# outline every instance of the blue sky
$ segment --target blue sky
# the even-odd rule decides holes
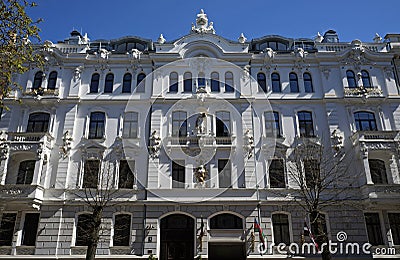
[[[375,33],[379,33],[383,38],[387,33],[400,33],[400,0],[373,1],[357,0],[338,0],[334,1],[318,0],[299,1],[291,0],[282,1],[256,0],[231,0],[227,1],[213,0],[155,0],[151,1],[123,0],[106,1],[100,0],[36,0],[39,6],[28,12],[33,18],[43,18],[44,22],[40,24],[42,40],[50,40],[54,42],[66,39],[73,28],[83,32],[87,32],[90,39],[111,39],[129,35],[133,35],[154,40],[162,33],[167,40],[172,40],[187,34],[199,11],[202,7],[208,16],[209,21],[213,21],[217,34],[232,40],[236,40],[242,31],[248,39],[257,38],[265,35],[276,34],[292,38],[313,38],[318,32],[322,33],[332,28],[338,32],[340,41],[350,41],[357,39],[368,42],[372,41]]]

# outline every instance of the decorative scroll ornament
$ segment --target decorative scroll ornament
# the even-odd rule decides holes
[[[197,14],[196,23],[196,25],[192,24],[191,33],[208,33],[215,34],[215,30],[213,26],[213,22],[208,23],[208,19],[206,14],[205,14],[203,9],[202,8],[199,14]]]
[[[71,135],[70,134],[68,130],[63,134],[62,141],[63,141],[63,145],[60,148],[60,153],[62,154],[63,158],[66,158],[68,156],[69,152],[71,149],[72,140],[73,140]]]
[[[254,138],[251,134],[249,129],[247,129],[243,137],[243,148],[245,153],[244,154],[248,157],[246,158],[251,158],[252,156],[253,147],[254,143]]]
[[[331,141],[332,147],[337,153],[342,147],[343,149],[344,143],[344,135],[340,130],[336,129],[331,133]]]
[[[151,135],[150,138],[150,142],[149,149],[150,157],[154,159],[159,157],[159,155],[161,147],[161,139],[159,135],[158,135],[156,130],[154,130]]]

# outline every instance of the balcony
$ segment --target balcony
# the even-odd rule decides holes
[[[361,147],[373,150],[384,150],[397,149],[397,145],[400,135],[400,131],[359,131],[352,134],[351,139],[354,145],[361,144]]]
[[[219,137],[209,136],[187,136],[183,137],[169,137],[167,142],[167,146],[179,146],[196,147],[213,146],[211,147],[218,146],[231,146],[235,138],[234,136]]]
[[[347,97],[381,97],[384,95],[383,94],[382,90],[377,87],[373,87],[375,86],[371,87],[361,87],[353,88],[345,87],[344,90],[344,96]]]
[[[36,152],[40,155],[42,153],[44,148],[52,149],[54,139],[49,133],[37,132],[9,132],[6,143],[8,145],[11,152],[20,151],[29,151]]]
[[[51,97],[58,96],[59,92],[59,89],[46,89],[41,88],[37,89],[29,89],[22,94],[25,96],[46,96]]]
[[[362,194],[364,199],[377,200],[387,200],[388,203],[394,203],[400,200],[400,185],[398,184],[376,184],[378,185],[370,184],[366,184],[368,185],[364,185],[361,189]]]
[[[0,185],[0,199],[4,200],[23,199],[30,199],[34,200],[41,201],[43,200],[44,188],[40,186],[36,185],[16,184],[6,184],[4,185]]]

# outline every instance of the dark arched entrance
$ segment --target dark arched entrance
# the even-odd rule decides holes
[[[161,238],[161,245],[160,260],[192,260],[194,257],[194,221],[192,218],[182,214],[175,214],[167,216],[161,219],[161,228],[160,232]]]

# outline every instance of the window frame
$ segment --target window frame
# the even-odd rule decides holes
[[[269,188],[286,188],[287,184],[286,185],[285,167],[285,160],[282,158],[274,158],[270,160],[268,166],[268,174],[269,184]],[[272,185],[273,183],[271,176],[272,176],[273,172],[271,172],[271,166],[274,164],[272,163],[277,161],[281,161],[279,162],[283,165],[282,166],[281,172],[279,172],[280,178],[282,178],[281,183],[280,187],[279,185]],[[275,172],[276,172],[279,170],[277,168]],[[278,182],[279,180],[275,183],[279,184]]]
[[[347,87],[350,88],[357,88],[358,86],[356,76],[354,72],[355,71],[349,70],[347,70],[346,73],[347,83]]]
[[[87,235],[93,227],[93,226],[89,224],[92,223],[92,217],[90,213],[86,212],[81,212],[76,215],[74,228],[75,226],[74,239],[74,246],[88,246],[89,242],[89,236]],[[88,225],[83,227],[80,227],[80,220],[79,222],[81,216],[87,216],[85,217]]]
[[[36,90],[40,88],[41,88],[43,82],[43,78],[44,72],[42,71],[37,71],[34,76],[34,79],[32,85],[32,90]]]
[[[40,213],[32,212],[26,212],[23,216],[23,221],[21,235],[20,245],[23,246],[36,246],[37,238],[37,233],[40,222]],[[29,216],[34,216],[32,215],[37,215],[37,223],[36,223],[32,221],[36,221],[35,219],[30,219],[26,217]],[[27,230],[32,230],[28,233]],[[28,241],[25,240],[27,239]]]
[[[35,112],[29,114],[27,127],[26,132],[29,133],[45,133],[49,131],[50,121],[50,115],[49,113],[41,112]],[[35,116],[42,116],[38,119],[34,119]],[[39,126],[40,130],[41,131],[37,131],[37,125]]]
[[[169,78],[169,85],[168,92],[173,93],[177,93],[179,89],[179,76],[177,72],[174,71],[170,73]]]
[[[257,78],[258,88],[262,90],[258,92],[267,92],[267,88],[266,77],[265,73],[261,72],[258,72],[257,74]]]
[[[221,188],[232,188],[233,185],[232,180],[232,164],[230,159],[228,158],[218,158],[217,162],[218,176],[218,187]],[[229,183],[226,183],[226,184],[222,181],[229,181]],[[225,165],[222,167],[221,163]]]
[[[171,124],[171,133],[173,137],[186,137],[187,135],[188,128],[187,123],[187,113],[186,111],[178,110],[177,111],[173,111],[171,117],[172,117]],[[178,122],[179,124],[179,128],[177,129],[175,129],[175,122]],[[185,131],[183,134],[181,130],[183,126]],[[184,119],[182,121],[182,115],[184,115]],[[179,115],[179,118],[175,118],[178,117],[174,115]]]
[[[400,245],[400,212],[388,212],[388,220],[390,229],[390,233],[392,242],[392,245]],[[396,234],[393,230],[393,228],[392,224],[391,220],[391,216],[395,216],[393,215],[397,215],[398,219],[395,221],[396,223],[392,223],[395,224],[396,224],[395,229],[397,230]]]
[[[229,111],[216,111],[215,116],[216,121],[215,128],[215,136],[218,137],[230,137],[232,134],[232,123],[231,116]],[[223,130],[221,131],[219,131],[221,126],[221,122],[223,125]]]
[[[102,139],[105,137],[106,127],[106,113],[101,111],[94,111],[90,113],[89,121],[88,138],[89,139]],[[97,119],[93,119],[92,116],[93,118],[96,114],[98,115],[102,115],[103,119],[104,120]],[[102,126],[102,131],[101,128],[101,124]]]
[[[310,138],[315,137],[315,132],[314,125],[313,114],[311,111],[301,110],[303,111],[299,111],[295,114],[297,114],[298,125],[299,135],[301,137]],[[310,117],[310,119],[304,118],[304,119],[299,116],[302,115],[309,115]],[[303,133],[302,135],[302,131],[306,133]],[[311,124],[311,129],[310,127]]]
[[[111,93],[113,92],[114,80],[114,74],[112,73],[108,73],[105,78],[104,85],[104,91],[102,92],[107,93]]]
[[[125,73],[123,77],[122,90],[121,92],[124,93],[131,93],[132,91],[132,74],[130,72],[126,72],[128,73]]]
[[[129,112],[125,112],[123,116],[123,121],[122,138],[131,139],[135,139],[139,138],[139,113],[134,111],[127,111]],[[128,115],[132,115],[132,118],[127,118]],[[129,128],[128,134],[126,134],[126,130]]]
[[[364,88],[369,88],[373,87],[371,83],[371,80],[369,72],[366,70],[361,70],[361,74],[362,82]]]
[[[89,88],[89,93],[92,94],[99,93],[100,74],[96,72],[92,74],[91,80]]]
[[[384,245],[384,239],[382,231],[381,215],[377,212],[364,212],[364,221],[366,229],[368,240],[369,243],[374,246]],[[366,215],[374,215],[378,217],[377,222],[373,223],[368,223],[367,220]],[[371,237],[370,230],[371,232],[370,228],[375,229],[373,230],[372,230],[374,234]],[[369,224],[373,226],[369,228]],[[370,241],[373,240],[375,241]],[[377,242],[379,243],[374,243]]]
[[[141,72],[137,75],[136,80],[136,93],[145,93],[145,88],[146,80],[145,82],[146,76],[147,75],[143,72]]]
[[[378,131],[378,127],[376,118],[374,112],[366,111],[357,111],[353,113],[353,115],[355,126],[356,131]],[[360,118],[360,115],[363,115],[361,114],[368,115],[368,117],[367,119]],[[368,123],[368,129],[363,129],[365,128],[363,123]],[[368,118],[371,116],[372,116],[372,118]],[[372,123],[373,121],[373,125]]]
[[[24,160],[19,163],[17,177],[16,184],[19,185],[30,185],[34,182],[33,181],[35,173],[36,160]],[[24,166],[23,164],[25,163],[30,164],[32,165],[27,165],[25,166],[25,170],[24,170],[20,168]],[[32,171],[28,172],[28,167],[30,171],[31,170]],[[23,178],[23,181],[21,181],[21,178]],[[22,175],[23,173],[23,177]]]
[[[186,163],[183,161],[179,161],[179,163],[174,161],[172,161],[171,164],[171,188],[175,188],[184,189],[186,185],[186,167],[184,166],[181,165]]]
[[[280,74],[276,72],[273,72],[271,75],[271,89],[273,93],[281,93],[282,91],[282,87],[280,78]],[[274,88],[278,87],[279,89],[277,90]],[[276,79],[275,77],[276,74]],[[275,85],[278,84],[277,86]]]
[[[313,93],[314,91],[313,83],[311,74],[308,72],[304,72],[303,75],[304,88],[306,93]]]
[[[293,72],[290,72],[289,75],[289,81],[290,89],[290,93],[298,93],[300,92],[298,78],[297,74]]]
[[[18,215],[17,212],[3,212],[1,217],[0,224],[0,247],[7,246],[11,247],[14,239],[14,232],[16,228],[17,219]],[[13,219],[9,220],[11,219],[6,220],[5,215],[13,215]],[[10,226],[6,228],[10,221],[12,222],[12,227]]]
[[[280,122],[280,113],[276,111],[265,111],[264,114],[264,125],[265,137],[282,137]],[[273,118],[273,119],[268,115],[272,114]]]
[[[132,215],[131,213],[123,212],[119,212],[114,214],[113,215],[113,220],[112,237],[111,242],[112,240],[112,247],[129,247],[131,243],[132,235],[131,231],[132,229]],[[125,227],[125,225],[118,229],[117,228],[117,218],[118,216],[122,216],[126,217],[129,216],[129,227]],[[121,234],[124,236],[128,236],[123,238],[127,238],[127,240],[120,244],[116,243],[117,229],[118,230],[122,231],[122,233],[128,233],[126,234]]]
[[[235,92],[234,83],[234,76],[232,72],[231,71],[227,71],[226,73],[225,71],[225,83],[224,85],[225,89],[225,93],[233,93]]]
[[[291,221],[290,214],[288,214],[284,212],[273,212],[271,216],[272,233],[273,241],[275,244],[284,243],[288,246],[291,242],[291,232],[290,234],[291,228]],[[282,219],[278,219],[281,221],[278,223],[274,222],[274,216],[286,216],[287,220],[287,223],[282,223]],[[284,232],[283,228],[286,227],[287,225],[287,234],[284,234]],[[277,233],[275,233],[279,231],[280,240],[277,239]],[[284,235],[288,235],[285,238]],[[289,239],[286,241],[284,240]]]
[[[136,179],[135,170],[136,164],[135,160],[121,159],[118,164],[118,189],[133,189],[136,184]],[[128,168],[127,172],[126,172],[123,177],[123,172],[121,168],[124,166]],[[124,182],[122,182],[122,179],[127,180]]]
[[[368,160],[368,164],[369,166],[371,179],[374,184],[388,184],[388,178],[387,174],[386,163],[384,160],[372,158],[369,158]],[[371,163],[376,163],[379,164],[375,167],[373,167]],[[376,170],[379,172],[374,172],[372,171]]]
[[[184,73],[183,88],[183,92],[186,93],[192,93],[193,91],[193,82],[192,73],[190,72],[186,72]]]
[[[51,72],[50,72],[47,84],[47,88],[48,90],[52,90],[56,89],[57,79],[58,79],[58,75],[57,71],[53,71]]]
[[[94,189],[98,188],[99,182],[100,184],[99,178],[101,174],[101,160],[99,159],[87,159],[84,161],[83,174],[82,179],[82,183],[81,187],[84,189]],[[90,167],[90,170],[88,165],[92,163],[97,163],[97,173],[93,170]]]
[[[214,215],[210,217],[209,222],[210,230],[243,230],[243,227],[244,223],[243,218],[235,214],[233,214],[229,212],[222,212]],[[228,223],[226,220],[220,219],[225,217],[229,217],[232,223]],[[226,224],[228,224],[233,224],[230,226]],[[223,225],[227,226],[229,227],[223,227],[225,226]]]
[[[219,78],[219,73],[214,71],[214,72],[211,73],[211,82],[210,86],[211,92],[217,93],[221,91],[221,88]]]

